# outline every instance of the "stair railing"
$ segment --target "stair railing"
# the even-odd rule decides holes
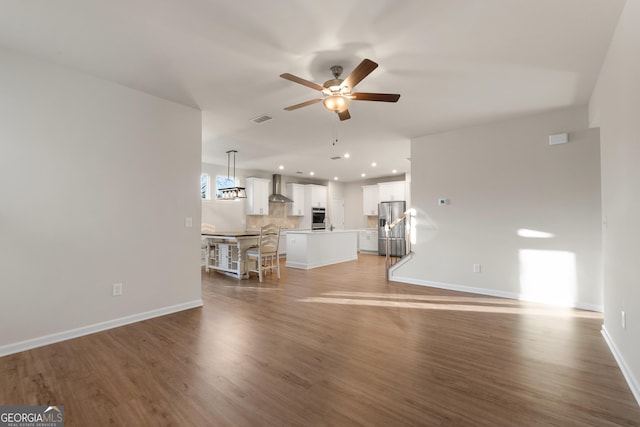
[[[409,209],[390,223],[386,222],[384,227],[385,233],[385,246],[386,248],[385,253],[386,277],[388,281],[391,267],[411,253],[411,238],[412,226],[411,222],[414,210],[413,209]],[[396,227],[405,227],[405,245],[404,250],[399,256],[397,255],[392,256],[391,235],[391,231]]]

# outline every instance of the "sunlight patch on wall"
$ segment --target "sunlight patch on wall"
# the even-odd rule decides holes
[[[411,221],[410,219],[410,241],[411,245],[415,245],[417,241],[417,229],[416,225],[417,225],[416,211],[415,207],[410,210]]]
[[[577,285],[576,272],[576,256],[574,252],[546,250],[520,249],[519,254],[521,299],[569,307],[575,305]]]
[[[527,229],[518,229],[517,232],[518,236],[522,237],[531,238],[551,238],[555,237],[555,234],[547,232],[535,230]]]

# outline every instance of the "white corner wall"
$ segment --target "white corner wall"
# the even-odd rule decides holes
[[[6,354],[185,308],[201,305],[199,237],[200,210],[199,185],[201,150],[201,111],[179,105],[96,78],[0,48],[0,280],[2,291],[0,299],[0,355]],[[123,283],[123,296],[111,296],[113,283]],[[191,217],[196,227],[185,228],[185,217]]]
[[[228,171],[226,166],[216,165],[201,163],[202,173],[208,174],[211,179],[212,191],[211,200],[202,200],[201,205],[201,217],[202,223],[213,225],[217,231],[232,230],[245,230],[246,224],[246,202],[244,199],[231,201],[227,200],[217,200],[215,193],[215,185],[216,176],[227,176]],[[247,174],[238,170],[236,178],[241,186],[246,185],[246,180]]]
[[[583,107],[565,109],[539,115],[418,138],[412,141],[412,207],[416,209],[416,239],[413,258],[393,273],[393,280],[425,285],[597,310],[602,309],[599,144],[598,130],[587,129],[587,110]],[[548,146],[548,135],[569,132],[570,143]],[[547,233],[547,238],[522,237],[519,230]],[[438,206],[438,198],[448,198],[448,205]],[[480,273],[474,273],[474,264],[480,264]]]
[[[640,0],[627,0],[589,105],[591,126],[600,126],[601,138],[602,213],[607,223],[603,230],[604,310],[604,323],[603,332],[638,402],[640,403],[640,172],[640,24]],[[621,311],[626,312],[626,328],[622,328]]]

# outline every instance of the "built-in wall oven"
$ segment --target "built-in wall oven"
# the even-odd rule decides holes
[[[312,222],[311,226],[312,230],[326,230],[325,222],[326,212],[325,208],[312,208]]]

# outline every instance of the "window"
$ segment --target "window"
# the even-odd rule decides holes
[[[201,199],[206,200],[210,200],[211,198],[211,180],[209,175],[207,174],[202,174],[201,177]]]
[[[225,176],[216,176],[216,196],[217,198],[221,198],[222,194],[221,195],[220,189],[233,187],[236,186],[234,177],[232,178]]]

